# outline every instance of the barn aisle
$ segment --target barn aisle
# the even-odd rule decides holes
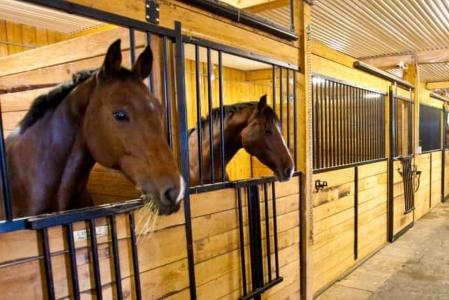
[[[374,299],[393,299],[397,300],[428,299],[449,299],[449,202],[437,207],[416,223],[414,227],[398,240],[384,248],[345,278],[335,284],[321,295],[317,300],[334,300],[343,299],[347,300]]]

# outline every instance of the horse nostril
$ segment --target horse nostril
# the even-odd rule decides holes
[[[172,187],[170,188],[169,188],[164,192],[164,196],[166,200],[170,203],[175,203],[179,194],[179,190],[177,188]]]
[[[288,167],[284,169],[284,176],[288,178],[290,178],[292,172],[292,168],[290,167]]]

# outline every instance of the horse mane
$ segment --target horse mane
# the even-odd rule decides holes
[[[259,103],[256,101],[250,101],[248,102],[244,102],[228,105],[223,105],[223,121],[225,120],[234,114],[239,112],[244,109],[250,107],[255,106]],[[205,129],[204,128],[209,125],[210,118],[212,117],[214,125],[219,123],[221,111],[220,108],[214,108],[211,114],[205,117],[201,118],[201,128]],[[279,123],[279,119],[276,114],[270,106],[266,106],[263,112],[267,118],[272,119],[277,123]],[[188,132],[189,137],[196,129],[192,127]]]
[[[85,70],[73,74],[72,79],[64,82],[60,84],[51,90],[47,93],[39,96],[35,98],[28,111],[24,117],[19,123],[20,129],[20,133],[23,133],[26,129],[30,127],[34,124],[45,115],[48,111],[52,111],[56,109],[59,105],[72,90],[81,83],[85,81],[93,75],[97,70]]]

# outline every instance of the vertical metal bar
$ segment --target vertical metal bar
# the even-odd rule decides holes
[[[447,105],[443,104],[443,120],[442,132],[443,136],[442,137],[442,142],[443,145],[442,150],[442,160],[441,187],[441,202],[445,202],[445,178],[446,174],[445,171],[446,157],[445,159],[446,153],[446,143],[447,145],[446,135],[447,125],[446,106]]]
[[[273,224],[274,245],[275,262],[275,266],[276,278],[279,278],[279,261],[278,252],[277,225],[277,220],[276,201],[276,197],[275,182],[272,182],[272,204]]]
[[[389,96],[389,149],[390,151],[388,159],[388,209],[387,213],[388,217],[387,229],[388,239],[391,243],[394,239],[394,204],[393,197],[394,195],[393,190],[394,172],[393,167],[394,169],[394,159],[393,161],[394,153],[395,130],[394,127],[394,101],[393,89],[394,88],[390,87]]]
[[[312,77],[312,118],[313,124],[312,128],[313,150],[312,154],[313,158],[313,169],[318,169],[318,132],[319,134],[317,123],[318,125],[318,111],[317,90],[318,86],[317,82],[316,77]],[[296,101],[295,103],[295,109],[296,107]],[[295,134],[296,136],[296,131]],[[295,148],[296,150],[296,145]]]
[[[111,232],[112,244],[114,263],[115,284],[116,288],[117,296],[118,300],[123,299],[121,271],[120,264],[120,257],[118,244],[117,233],[116,223],[116,219],[115,215],[113,215],[109,217]]]
[[[324,99],[323,104],[324,102],[324,112],[325,116],[324,129],[324,144],[325,146],[323,150],[324,158],[324,163],[323,167],[325,167],[325,168],[330,166],[329,153],[330,155],[329,138],[329,126],[330,122],[329,113],[329,81],[325,78],[323,84]]]
[[[247,287],[246,270],[245,249],[244,234],[243,213],[242,205],[241,188],[237,187],[238,212],[239,224],[240,247],[241,261],[242,276],[243,286],[243,295],[246,296],[247,294]]]
[[[178,134],[180,143],[180,158],[182,175],[185,181],[186,186],[190,187],[189,176],[189,159],[188,155],[189,151],[188,139],[187,130],[188,132],[187,121],[186,96],[185,89],[185,64],[184,47],[181,23],[177,21],[175,22],[176,52],[175,60],[176,64],[176,83],[179,130]],[[183,202],[184,206],[185,227],[188,265],[189,278],[190,294],[190,299],[196,299],[196,286],[195,271],[193,247],[192,227],[191,220],[190,198],[189,189],[186,189]]]
[[[219,98],[220,120],[220,150],[221,172],[221,176],[223,183],[226,179],[225,177],[226,172],[225,167],[225,155],[224,134],[224,109],[223,107],[224,103],[223,97],[224,99],[223,92],[224,94],[223,87],[223,73],[222,56],[222,52],[218,50],[218,67],[219,89]]]
[[[355,89],[354,87],[350,87],[351,96],[352,102],[352,145],[353,152],[352,150],[353,156],[352,163],[359,161],[359,154],[358,141],[357,139],[358,135],[357,135],[359,128],[357,113],[358,113],[357,107],[358,103],[356,97]]]
[[[207,70],[208,76],[207,80],[208,84],[208,102],[209,124],[209,137],[210,159],[210,177],[211,183],[215,183],[214,156],[214,149],[213,136],[214,138],[213,130],[214,122],[213,118],[212,87],[212,74],[213,68],[211,60],[211,49],[207,47]]]
[[[164,81],[163,86],[163,90],[165,106],[165,112],[167,135],[167,140],[171,149],[172,149],[173,145],[173,137],[171,121],[171,103],[170,94],[169,90],[170,82],[168,71],[168,64],[167,41],[167,37],[163,35],[162,40],[162,48],[163,70],[163,75]]]
[[[359,148],[359,162],[364,161],[364,155],[363,134],[363,116],[362,118],[363,107],[361,91],[360,89],[356,89],[357,98],[358,106],[357,105],[358,109],[357,115],[358,119],[358,129],[359,127],[358,133],[358,137],[357,141]]]
[[[6,220],[11,221],[13,218],[13,216],[11,204],[10,191],[8,175],[6,152],[4,137],[3,127],[3,123],[1,111],[0,112],[0,169],[1,175],[2,191],[4,211],[5,216]]]
[[[91,219],[87,222],[89,223],[89,228],[91,244],[91,250],[93,266],[94,274],[95,285],[96,295],[99,300],[103,299],[102,290],[101,277],[99,261],[98,252],[96,233],[96,230],[95,219]]]
[[[329,108],[329,115],[330,121],[328,125],[327,125],[329,129],[329,150],[328,150],[330,154],[330,162],[329,166],[332,167],[336,165],[335,163],[336,157],[335,136],[335,117],[334,96],[334,82],[330,81],[329,84],[329,92],[328,90],[329,98],[328,106]]]
[[[154,87],[153,72],[151,72],[148,78],[148,86],[151,92],[154,92]],[[151,40],[151,34],[150,32],[146,32],[146,42],[147,46],[148,46],[152,47]]]
[[[263,287],[264,282],[263,269],[263,259],[262,255],[261,234],[260,206],[259,189],[257,185],[249,185],[247,188],[247,195],[248,203],[247,207],[248,215],[248,222],[250,242],[250,254],[251,258],[252,282],[253,291]],[[256,299],[260,299],[260,297],[256,297]],[[274,214],[272,218],[275,218]]]
[[[295,170],[298,170],[298,151],[297,138],[298,134],[297,129],[297,98],[296,87],[297,89],[296,80],[296,71],[293,71],[293,95],[294,125],[294,130],[293,128],[294,133],[293,137],[294,141],[294,160]],[[317,156],[315,149],[313,153],[314,157]]]
[[[137,242],[135,228],[135,223],[134,212],[130,212],[128,216],[129,216],[129,222],[131,237],[132,262],[133,263],[134,277],[135,288],[136,298],[138,300],[142,299],[141,290],[140,277],[139,262],[137,246]]]
[[[290,149],[290,74],[289,69],[286,69],[286,122],[287,142],[287,148]]]
[[[75,300],[79,300],[80,298],[79,284],[78,277],[77,261],[76,256],[76,250],[74,242],[73,231],[73,227],[72,223],[70,223],[65,226],[66,228],[66,235],[69,248],[70,265],[71,279],[73,294],[73,296]]]
[[[274,65],[272,65],[272,92],[273,110],[276,114],[276,66]]]
[[[344,108],[344,112],[345,116],[344,117],[346,126],[345,129],[345,164],[349,164],[350,162],[350,157],[351,153],[350,144],[351,139],[350,132],[351,127],[350,120],[351,120],[350,101],[349,89],[347,85],[343,85],[343,92],[345,101]]]
[[[196,95],[196,102],[197,124],[197,130],[198,152],[198,163],[200,183],[202,186],[203,182],[203,155],[202,142],[203,144],[202,137],[202,118],[201,99],[200,70],[200,54],[199,47],[196,43],[195,48],[195,73]]]
[[[46,281],[46,285],[47,289],[48,299],[53,300],[55,299],[54,283],[53,279],[53,275],[51,258],[49,242],[48,235],[48,230],[49,229],[45,228],[40,230],[42,241],[43,250],[44,258],[45,273]]]
[[[282,71],[283,69],[280,65],[279,68],[279,75],[280,95],[279,103],[280,111],[280,124],[281,130],[282,136],[284,132],[283,127],[283,73]]]
[[[331,165],[332,167],[337,165],[338,150],[337,147],[337,108],[336,103],[337,105],[335,89],[336,84],[335,82],[331,82],[331,96],[332,98],[330,102],[330,107],[332,112],[331,116],[332,118],[332,122],[330,125],[331,129],[332,147],[332,163]]]
[[[317,113],[318,121],[317,119],[318,124],[318,128],[317,133],[318,131],[317,140],[317,154],[316,154],[318,159],[317,162],[318,168],[316,169],[320,169],[323,167],[324,153],[323,149],[324,145],[323,138],[324,133],[323,132],[324,130],[323,121],[325,117],[325,113],[323,107],[323,87],[321,83],[320,79],[317,79],[317,98],[318,108]]]
[[[336,92],[337,96],[336,99],[337,103],[338,123],[339,133],[337,139],[339,152],[338,159],[338,164],[343,166],[344,162],[344,158],[345,152],[343,147],[344,139],[344,124],[343,113],[344,109],[343,104],[343,96],[341,90],[342,85],[339,83],[337,83],[337,87]]]
[[[294,9],[294,2],[293,0],[289,0],[290,8],[290,28],[291,32],[295,32],[295,26]]]
[[[129,33],[130,51],[130,56],[131,66],[133,66],[135,62],[135,32],[133,28],[129,28]]]
[[[358,260],[358,166],[355,166],[354,171],[354,251],[354,260]]]
[[[339,95],[338,96],[339,83],[335,81],[334,86],[334,106],[335,116],[334,125],[334,129],[335,153],[336,157],[335,161],[335,165],[341,165],[341,154],[342,156],[340,145],[341,138],[342,138],[340,130],[341,130],[340,106]]]
[[[268,196],[267,183],[264,183],[263,186],[264,197],[265,207],[265,221],[266,235],[267,261],[268,281],[271,282],[272,278],[271,257],[270,233],[269,225],[269,221]]]
[[[433,162],[432,155],[432,151],[430,154],[430,164],[429,181],[429,208],[432,208],[432,166]]]

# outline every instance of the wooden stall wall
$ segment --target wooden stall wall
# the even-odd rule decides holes
[[[314,174],[312,181],[326,181],[329,185],[322,191],[313,191],[313,217],[312,270],[313,274],[312,287],[315,296],[377,250],[384,246],[387,241],[387,194],[388,182],[387,161],[363,165],[358,167],[358,176],[356,180],[354,167]],[[391,84],[387,81],[353,68],[355,59],[331,49],[313,40],[311,63],[313,73],[334,78],[362,87],[388,93]],[[388,101],[386,101],[385,137],[388,141]],[[358,222],[356,227],[355,209],[356,181],[358,186],[357,194]],[[359,233],[355,241],[355,230]],[[402,179],[398,178],[398,184],[402,183]],[[355,254],[355,246],[357,250],[357,258]],[[388,145],[385,146],[388,154]],[[405,91],[399,90],[403,95]]]
[[[58,42],[68,38],[67,34],[35,27],[23,24],[2,20],[0,18],[0,57],[3,57],[28,50]]]
[[[358,178],[355,177],[355,167],[348,168],[315,174],[313,180],[327,181],[328,185],[323,191],[313,191],[313,214],[314,218],[313,229],[313,278],[312,283],[314,292],[319,293],[366,258],[385,245],[387,238],[387,161],[358,166]],[[355,233],[357,229],[358,235],[357,240]],[[356,221],[356,206],[358,212]],[[358,185],[356,190],[356,180]]]

